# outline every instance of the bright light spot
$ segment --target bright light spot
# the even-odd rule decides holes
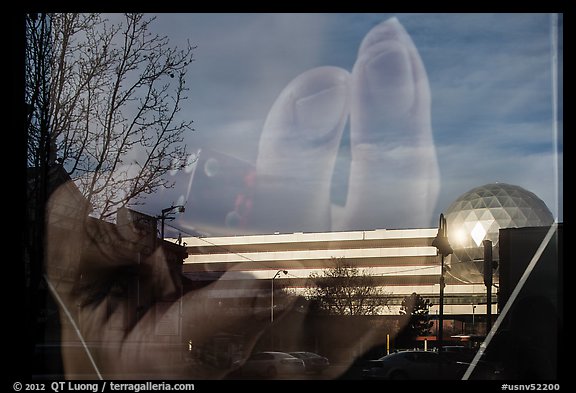
[[[463,245],[465,244],[467,237],[467,236],[466,232],[462,229],[459,229],[454,231],[452,237],[455,243]]]
[[[480,223],[481,222],[477,222],[471,232],[471,235],[477,246],[480,246],[487,232],[486,231]]]

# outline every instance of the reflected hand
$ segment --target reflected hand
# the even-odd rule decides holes
[[[262,133],[257,164],[257,177],[252,222],[256,228],[266,231],[275,230],[273,222],[281,222],[284,231],[317,231],[388,228],[403,224],[416,227],[430,221],[438,192],[439,177],[430,119],[430,94],[426,72],[412,40],[396,19],[390,19],[371,30],[363,40],[352,72],[334,67],[320,67],[301,74],[286,87],[271,108]],[[133,265],[134,254],[122,254],[123,234],[100,226],[96,231],[84,214],[76,214],[76,222],[64,230],[60,227],[62,208],[75,205],[63,186],[53,194],[47,212],[48,224],[46,269],[49,282],[60,305],[63,343],[62,354],[67,378],[222,378],[230,369],[212,369],[200,366],[192,370],[183,366],[180,336],[157,335],[165,316],[181,312],[195,317],[194,330],[182,334],[201,344],[221,330],[242,331],[246,338],[245,355],[268,325],[265,316],[258,315],[253,307],[244,313],[219,313],[204,307],[205,296],[211,289],[226,288],[224,278],[181,297],[163,251],[159,249],[143,258],[138,266]],[[351,165],[346,204],[340,214],[334,214],[330,198],[332,174],[342,135],[349,117],[351,134]],[[247,299],[254,304],[259,303],[257,280],[242,280]],[[146,299],[134,298],[135,281],[145,283]],[[371,332],[364,332],[362,341],[370,344]]]
[[[140,234],[130,225],[115,225],[88,217],[87,211],[77,200],[72,183],[66,183],[53,192],[47,206],[46,260],[46,279],[55,300],[59,306],[61,326],[61,351],[65,377],[69,379],[221,379],[233,368],[233,364],[191,363],[187,357],[189,351],[185,344],[187,340],[196,348],[208,345],[217,333],[233,332],[244,337],[243,353],[235,354],[240,357],[248,356],[254,343],[269,324],[269,309],[255,306],[262,303],[268,305],[269,291],[258,287],[258,281],[251,277],[243,277],[235,288],[252,307],[235,310],[218,309],[213,307],[208,294],[226,289],[228,275],[244,274],[231,269],[209,286],[182,293],[181,256],[176,258],[168,250],[174,244],[164,241],[148,252],[149,236]]]
[[[382,228],[414,228],[429,224],[439,191],[439,174],[431,128],[429,83],[420,56],[410,37],[395,17],[375,26],[362,41],[352,73],[336,67],[322,67],[310,70],[295,78],[281,93],[272,107],[263,128],[257,161],[257,185],[254,202],[253,224],[257,230],[274,231],[281,227],[284,232],[301,231],[358,230]],[[351,148],[351,164],[346,203],[340,215],[333,215],[330,199],[330,190],[335,162],[343,132],[348,116],[350,117]]]
[[[336,67],[319,67],[299,75],[283,90],[270,110],[262,132],[256,169],[257,183],[253,206],[253,229],[258,233],[272,233],[280,228],[285,232],[307,231],[312,232],[408,228],[419,228],[430,224],[439,192],[439,172],[431,125],[430,90],[427,75],[419,54],[410,37],[395,17],[374,27],[363,39],[352,72]],[[331,186],[336,159],[348,116],[350,120],[351,165],[345,206],[339,211],[331,206]],[[348,345],[357,348],[370,348],[374,343],[376,331],[355,332],[359,340]],[[354,352],[343,348],[344,353]]]

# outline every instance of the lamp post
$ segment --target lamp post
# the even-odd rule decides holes
[[[486,320],[486,334],[490,333],[492,322],[492,317],[491,313],[492,309],[492,296],[493,274],[492,270],[494,267],[492,252],[492,242],[489,240],[483,240],[484,254],[483,271],[483,275],[484,283],[486,287],[487,291],[487,297]]]
[[[161,239],[164,239],[164,229],[165,225],[164,224],[166,219],[174,219],[175,217],[170,215],[173,211],[177,209],[177,212],[182,213],[186,212],[185,211],[185,207],[182,205],[178,205],[174,206],[174,205],[167,208],[163,209],[162,208],[161,214],[158,218],[162,219],[161,220]]]
[[[274,319],[274,280],[282,273],[285,275],[289,274],[287,270],[278,270],[274,275],[271,280],[271,294],[270,317],[270,344],[272,351],[274,348],[274,323],[273,325]]]
[[[270,313],[271,319],[270,318],[272,324],[274,320],[274,281],[282,272],[285,276],[286,275],[288,274],[287,270],[278,270],[272,278],[271,283],[271,311],[270,309],[271,315]]]
[[[498,265],[496,261],[493,261],[493,253],[492,241],[486,238],[487,232],[479,221],[471,231],[471,235],[478,248],[482,243],[483,247],[483,280],[487,290],[486,313],[486,334],[488,334],[491,329],[492,321],[492,295],[493,275],[493,271]]]
[[[475,313],[476,305],[473,304],[472,307],[472,334],[476,334],[475,323]]]
[[[444,294],[445,280],[444,275],[445,271],[444,260],[445,256],[452,254],[453,250],[448,240],[447,233],[447,227],[446,220],[443,214],[440,214],[439,223],[439,227],[437,235],[432,242],[432,246],[436,247],[441,257],[440,291],[439,308],[438,331],[439,351],[442,352],[443,342],[443,333],[444,311]]]

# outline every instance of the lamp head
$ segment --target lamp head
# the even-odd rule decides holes
[[[441,255],[445,256],[449,255],[453,253],[453,249],[452,248],[448,241],[448,237],[441,235],[437,235],[432,242],[432,246],[436,247],[440,253]]]
[[[432,242],[432,246],[436,247],[442,256],[446,256],[452,254],[453,250],[448,240],[447,234],[447,230],[446,219],[442,213],[440,216],[438,233]]]

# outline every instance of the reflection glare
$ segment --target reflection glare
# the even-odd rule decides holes
[[[477,222],[471,232],[471,235],[474,241],[478,247],[481,245],[484,238],[487,232],[486,231],[480,223],[481,222]]]

